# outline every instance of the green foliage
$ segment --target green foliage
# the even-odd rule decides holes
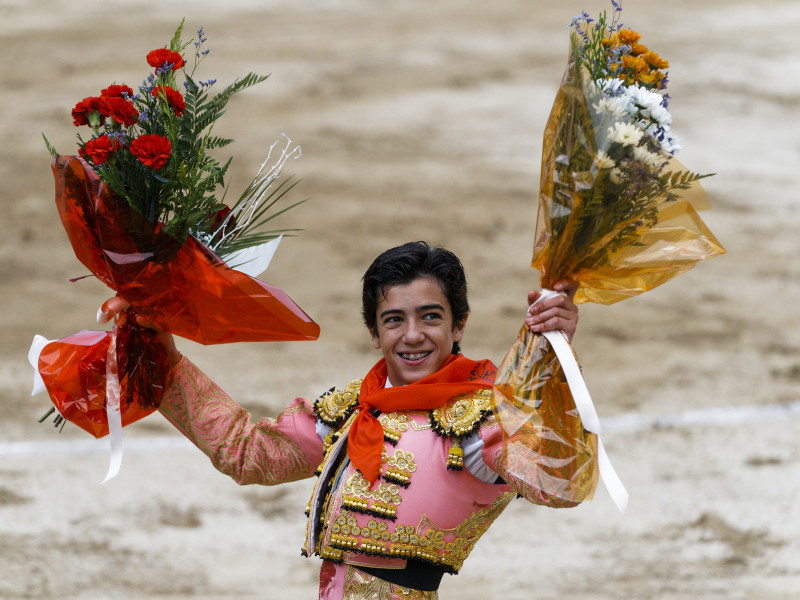
[[[44,140],[45,144],[46,147],[49,153],[56,159],[59,155],[58,151],[54,148],[45,135],[42,132],[42,136]]]

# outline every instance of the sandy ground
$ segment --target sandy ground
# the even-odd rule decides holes
[[[304,156],[290,168],[303,179],[301,195],[312,198],[284,221],[306,231],[284,243],[265,279],[283,288],[323,326],[318,343],[181,348],[256,415],[273,415],[295,395],[313,395],[365,372],[376,358],[358,317],[359,277],[372,258],[387,246],[418,238],[445,244],[463,258],[470,279],[473,311],[464,346],[468,356],[500,359],[519,326],[526,290],[537,284],[529,263],[544,123],[565,62],[568,20],[583,8],[596,15],[606,2],[522,0],[380,3],[363,0],[138,2],[71,0],[0,0],[2,59],[0,138],[2,329],[0,352],[0,598],[315,598],[318,561],[299,558],[309,481],[276,488],[240,488],[219,474],[158,415],[125,430],[130,445],[119,478],[100,486],[107,464],[106,444],[69,427],[60,436],[36,421],[48,400],[29,397],[31,374],[25,355],[35,332],[52,339],[89,327],[107,291],[93,280],[67,281],[84,273],[69,247],[53,206],[53,186],[41,131],[65,154],[74,151],[70,107],[113,81],[136,85],[147,72],[144,54],[167,41],[183,15],[189,31],[205,25],[212,51],[201,73],[226,83],[250,70],[273,73],[267,82],[235,99],[218,132],[237,138],[231,190],[236,193],[257,168],[269,144],[284,131],[302,146]],[[800,599],[800,446],[798,426],[800,263],[797,258],[800,145],[798,92],[800,4],[792,0],[745,1],[629,0],[624,21],[645,34],[647,43],[671,61],[673,127],[684,142],[683,162],[697,171],[718,173],[705,185],[715,209],[703,216],[729,252],[644,296],[610,307],[584,306],[576,346],[601,417],[607,423],[606,446],[632,497],[628,513],[621,517],[602,488],[594,501],[567,512],[516,503],[496,522],[457,577],[445,578],[441,598]]]

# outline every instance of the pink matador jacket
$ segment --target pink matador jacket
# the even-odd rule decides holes
[[[491,389],[457,396],[440,408],[429,411],[406,411],[379,415],[385,436],[381,475],[373,487],[346,457],[347,432],[355,415],[361,380],[353,381],[343,389],[330,391],[314,401],[299,397],[275,419],[263,418],[252,424],[249,413],[232,400],[186,357],[174,368],[159,411],[210,458],[215,467],[241,484],[273,485],[319,475],[307,511],[309,518],[303,554],[317,554],[326,560],[345,565],[400,569],[411,558],[440,566],[456,574],[479,538],[517,494],[536,504],[566,508],[592,496],[597,483],[596,438],[581,427],[580,420],[565,418],[564,409],[554,411],[546,424],[562,439],[578,440],[570,457],[551,461],[511,460],[504,451],[502,432],[491,410]],[[545,492],[547,480],[573,480],[569,501]],[[532,457],[545,445],[531,430]]]

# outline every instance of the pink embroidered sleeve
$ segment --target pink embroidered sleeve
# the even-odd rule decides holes
[[[315,430],[316,417],[311,403],[305,399],[297,399],[275,419],[263,418],[253,423],[248,412],[229,397],[209,378],[184,357],[173,370],[159,410],[169,421],[211,459],[214,466],[240,484],[273,485],[312,476],[323,458],[323,444]]]

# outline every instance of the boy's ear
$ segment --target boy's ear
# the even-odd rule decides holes
[[[372,345],[374,349],[379,349],[381,348],[379,336],[377,334],[375,329],[373,328],[369,328],[369,332],[372,340]]]
[[[455,323],[453,331],[453,338],[454,342],[459,342],[462,340],[468,316],[467,314],[463,319]]]

